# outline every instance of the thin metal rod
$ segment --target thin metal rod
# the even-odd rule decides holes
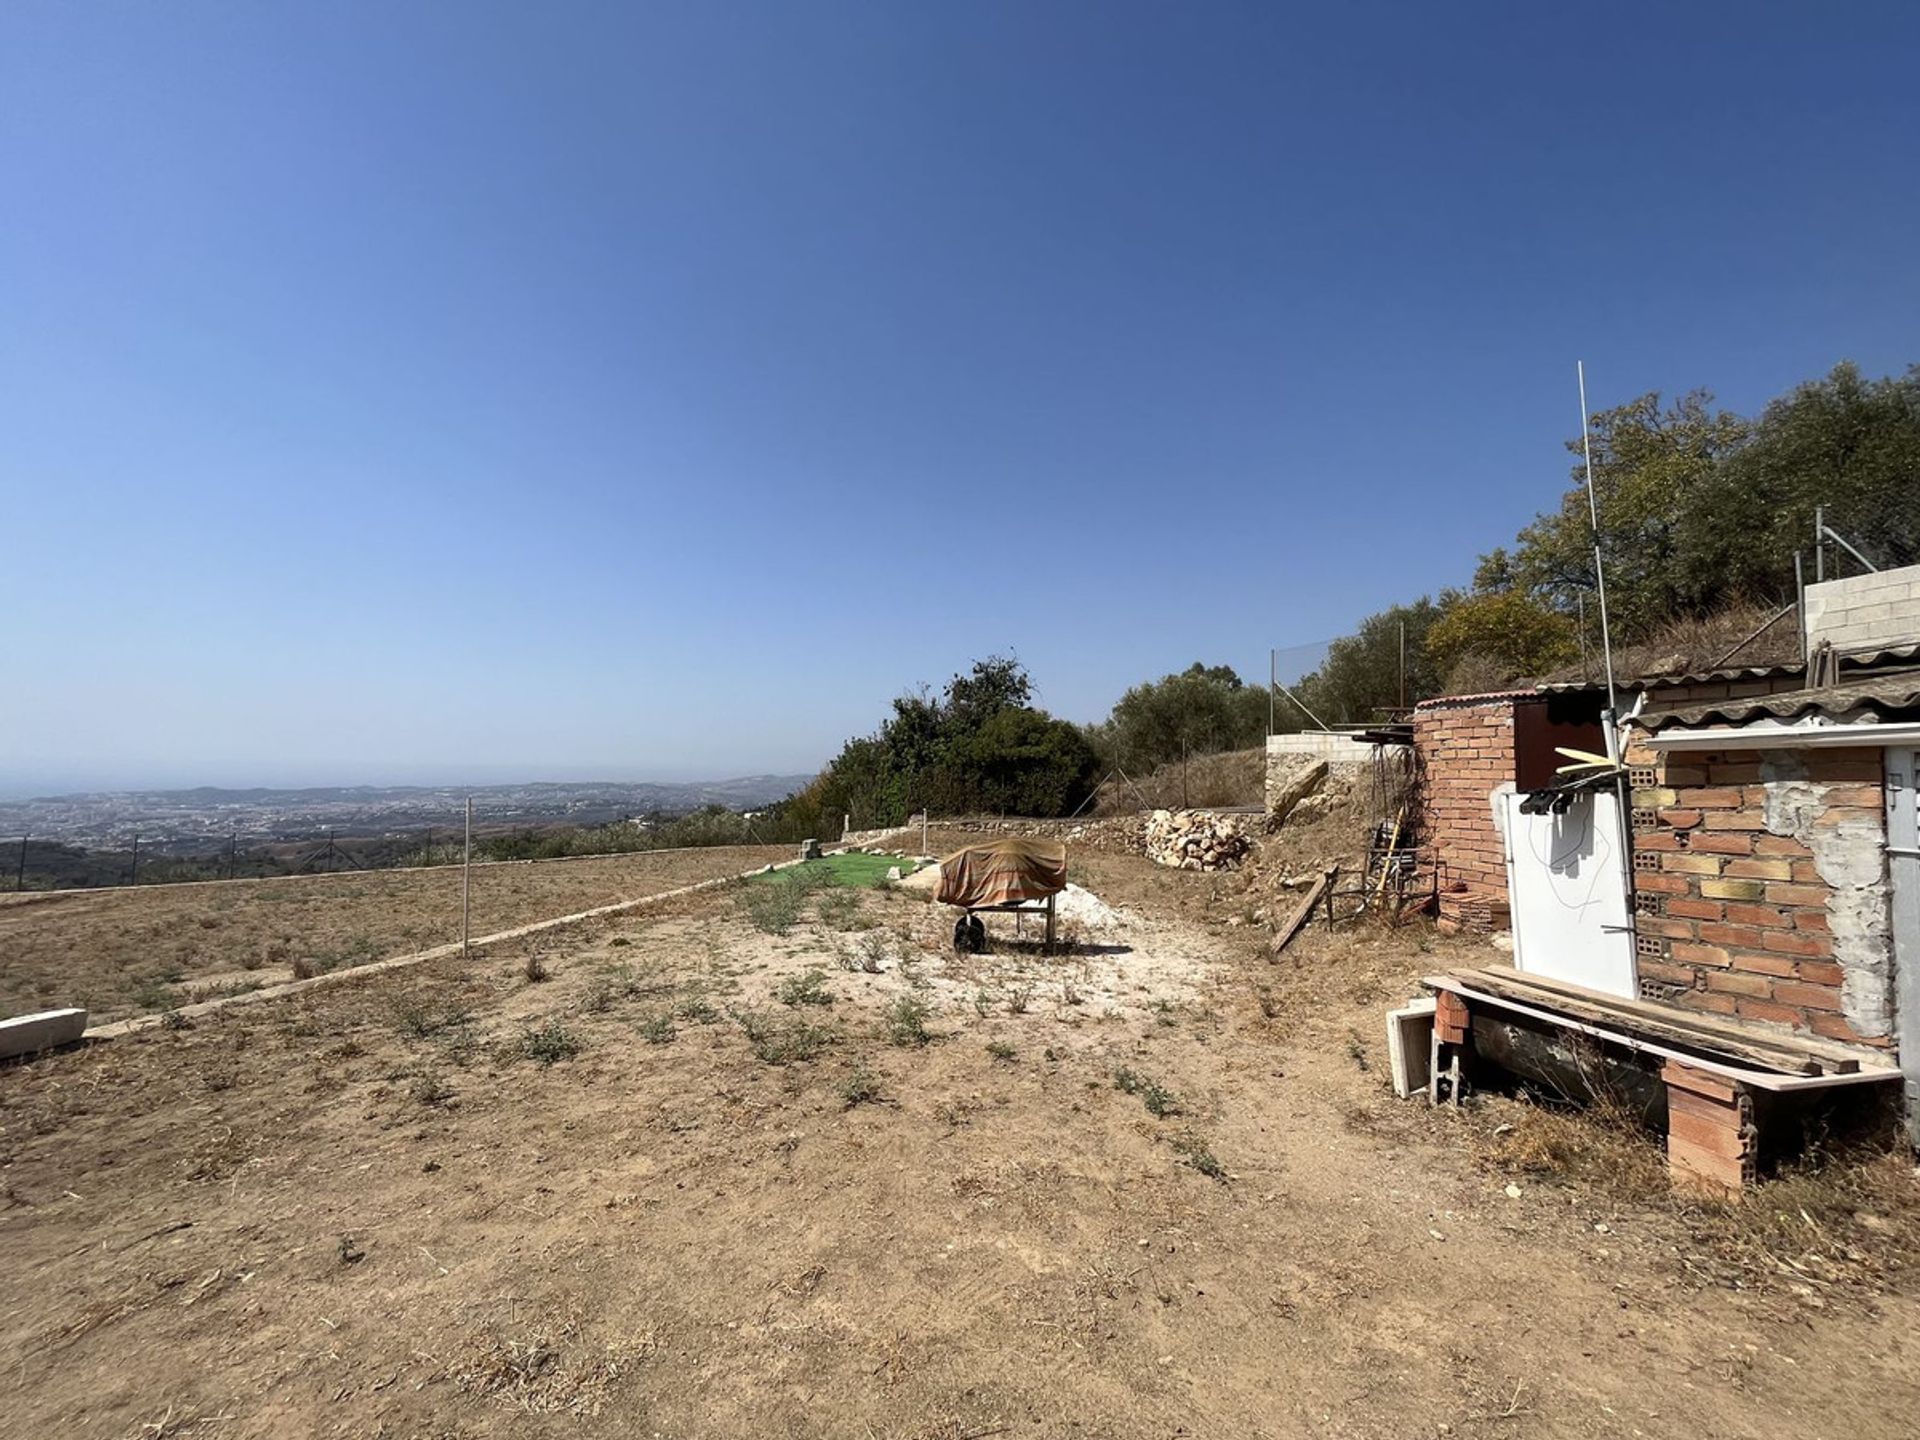
[[[1320,728],[1324,731],[1330,731],[1330,727],[1316,715],[1286,686],[1275,681],[1276,686],[1280,693],[1285,695],[1290,699]]]
[[[1824,566],[1824,537],[1826,530],[1824,519],[1824,506],[1816,506],[1814,529],[1815,551],[1815,579],[1817,583],[1825,581]]]
[[[1611,651],[1610,630],[1596,492],[1591,454],[1590,427],[1582,361],[1576,361],[1582,426],[1583,454],[1592,528],[1596,585],[1601,614],[1601,627],[1609,712],[1606,730],[1609,759],[1617,764],[1620,758],[1614,724],[1617,700]]]
[[[1809,657],[1809,640],[1806,609],[1806,585],[1802,552],[1796,551],[1794,558],[1796,585],[1796,601],[1799,618],[1801,664],[1803,668],[1803,685],[1807,679],[1804,673]]]
[[[1786,615],[1797,609],[1798,600],[1783,606],[1718,659],[1705,668],[1709,670],[1716,669],[1752,642]],[[1798,559],[1796,555],[1796,570],[1798,567]]]
[[[463,858],[462,909],[462,951],[464,957],[470,950],[471,841],[472,835],[472,797],[468,796],[465,805],[465,833]]]
[[[1406,629],[1404,619],[1398,624],[1399,652],[1399,695],[1398,708],[1404,710],[1407,704],[1406,681]]]
[[[1870,572],[1878,573],[1878,568],[1855,547],[1837,532],[1828,527],[1823,527],[1825,535],[1843,548]]]
[[[1275,711],[1276,699],[1275,688],[1277,684],[1277,649],[1270,648],[1269,709],[1267,731],[1269,737],[1275,733]]]

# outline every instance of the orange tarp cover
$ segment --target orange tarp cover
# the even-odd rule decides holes
[[[1044,898],[1062,890],[1066,884],[1066,848],[1062,842],[1010,836],[997,841],[965,847],[940,860],[940,881],[937,898],[940,902],[961,907],[983,907]]]

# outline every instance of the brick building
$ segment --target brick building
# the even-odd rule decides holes
[[[1470,925],[1513,896],[1517,968],[1550,984],[1598,985],[1570,956],[1608,944],[1619,961],[1604,989],[1650,1017],[1670,1009],[1718,1027],[1722,1041],[1830,1046],[1816,1073],[1845,1076],[1847,1054],[1862,1056],[1853,1079],[1903,1080],[1910,1131],[1920,1145],[1920,680],[1920,567],[1808,587],[1807,662],[1637,677],[1619,683],[1630,811],[1622,817],[1615,781],[1602,774],[1566,815],[1520,805],[1578,788],[1557,748],[1598,753],[1604,688],[1589,682],[1425,701],[1414,714],[1422,836],[1443,873],[1442,923]],[[1733,1192],[1754,1176],[1759,1134],[1793,1113],[1788,1089],[1829,1083],[1790,1079],[1771,1086],[1691,1059],[1683,1048],[1660,1069],[1675,1178]],[[1542,910],[1522,911],[1523,883],[1564,882],[1572,850],[1554,847],[1573,834],[1607,837],[1610,850],[1588,843],[1579,887],[1611,885],[1618,924],[1562,923],[1564,889]],[[1465,1036],[1458,997],[1443,1006],[1446,1036]]]
[[[1419,703],[1414,712],[1414,740],[1419,796],[1418,836],[1439,871],[1441,927],[1446,930],[1505,927],[1507,879],[1505,844],[1496,820],[1495,797],[1505,791],[1534,789],[1551,783],[1560,760],[1558,747],[1597,751],[1605,744],[1599,723],[1600,700],[1576,687],[1563,694],[1530,689],[1438,698]]]

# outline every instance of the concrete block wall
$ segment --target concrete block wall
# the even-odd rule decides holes
[[[1373,756],[1375,747],[1350,735],[1337,732],[1314,731],[1272,735],[1267,738],[1267,753],[1269,766],[1277,760],[1289,763],[1303,759],[1325,759],[1331,764],[1359,764],[1369,762]]]
[[[1319,761],[1325,761],[1331,766],[1356,766],[1373,762],[1376,747],[1338,732],[1315,731],[1268,736],[1265,773],[1265,804],[1270,815],[1276,809],[1276,800],[1304,770]]]
[[[1920,565],[1811,584],[1806,587],[1806,618],[1809,646],[1828,640],[1836,650],[1849,651],[1920,642]]]
[[[1531,695],[1501,694],[1433,699],[1417,705],[1414,715],[1415,749],[1419,771],[1421,834],[1445,869],[1445,880],[1506,894],[1504,843],[1495,827],[1491,797],[1499,787],[1515,779],[1514,718],[1516,702]]]
[[[1629,747],[1626,758],[1635,771],[1635,882],[1640,978],[1648,996],[1696,1009],[1762,1021],[1849,1041],[1889,1046],[1892,1032],[1891,925],[1886,868],[1882,751],[1867,748],[1692,752],[1663,757],[1641,742]]]

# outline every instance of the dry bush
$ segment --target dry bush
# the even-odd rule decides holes
[[[1264,747],[1190,757],[1189,761],[1163,765],[1144,776],[1136,775],[1132,786],[1115,776],[1100,787],[1092,812],[1100,816],[1130,815],[1145,809],[1252,805],[1264,803],[1266,758]]]
[[[1493,1173],[1530,1176],[1580,1186],[1617,1203],[1650,1213],[1686,1233],[1675,1251],[1685,1272],[1703,1283],[1738,1288],[1782,1288],[1807,1298],[1848,1289],[1871,1294],[1907,1286],[1912,1256],[1920,1253],[1920,1174],[1905,1154],[1882,1143],[1831,1144],[1817,1140],[1731,1205],[1672,1187],[1661,1137],[1642,1126],[1622,1099],[1604,1094],[1594,1104],[1579,1109],[1519,1100],[1488,1103],[1470,1146],[1475,1163]]]
[[[1775,606],[1737,602],[1708,617],[1675,617],[1644,639],[1614,648],[1614,669],[1619,676],[1694,672],[1713,668],[1796,663],[1800,660],[1798,632],[1790,612],[1748,643],[1741,643],[1775,613]],[[1595,646],[1583,667],[1579,661],[1539,678],[1562,681],[1603,680],[1602,657]]]

